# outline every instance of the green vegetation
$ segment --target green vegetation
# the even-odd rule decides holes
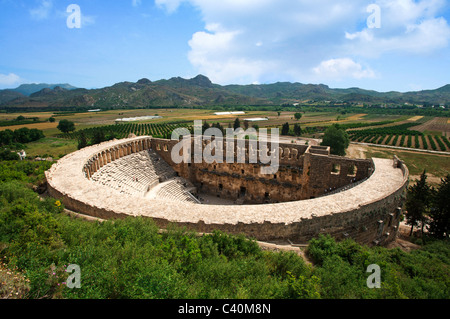
[[[142,124],[130,123],[128,124],[121,124],[95,127],[81,130],[72,133],[62,134],[58,136],[65,139],[75,139],[79,141],[85,139],[86,143],[84,146],[100,143],[104,141],[110,140],[115,138],[120,139],[128,137],[131,133],[137,136],[152,136],[156,138],[165,138],[170,139],[173,131],[177,128],[186,127],[186,128],[191,128],[185,124]]]
[[[39,140],[45,136],[42,131],[35,129],[29,129],[25,127],[14,131],[8,129],[0,132],[0,146],[6,146],[18,144],[23,144],[28,143]]]
[[[300,136],[302,134],[302,130],[299,124],[297,122],[294,126],[294,135],[296,136]]]
[[[349,131],[350,141],[359,142],[371,143],[375,144],[396,146],[398,141],[398,146],[411,148],[413,140],[415,140],[415,148],[420,149],[439,151],[447,151],[446,145],[450,145],[446,137],[442,136],[438,136],[433,134],[425,133],[419,131],[411,130],[412,127],[418,126],[418,123],[406,123],[401,125],[377,128]],[[422,141],[422,146],[420,145],[420,141]],[[408,142],[405,142],[407,138]]]
[[[74,140],[66,139],[62,139],[54,137],[46,137],[38,141],[29,143],[23,146],[26,152],[28,158],[33,159],[37,157],[46,158],[51,157],[55,159],[58,159],[64,156],[77,150],[77,142]]]
[[[285,135],[283,136],[289,135],[290,130],[290,126],[288,122],[284,123],[286,124],[283,124],[281,132],[281,135]]]
[[[422,236],[424,233],[424,228],[426,224],[426,217],[430,210],[431,199],[432,195],[430,186],[427,184],[426,179],[427,177],[425,171],[421,175],[420,180],[416,184],[409,187],[405,207],[408,213],[406,216],[407,224],[411,226],[411,230],[410,235],[413,235],[413,230],[415,226],[421,225],[422,229]]]
[[[35,129],[29,129],[25,127],[14,131],[8,129],[0,132],[0,160],[16,160],[21,159],[17,153],[17,151],[27,148],[25,144],[42,139],[44,135],[42,131]]]
[[[236,118],[234,122],[233,127],[235,130],[241,127],[240,121],[239,118]]]
[[[341,128],[345,130],[353,129],[358,128],[369,127],[386,125],[395,123],[396,122],[400,120],[387,120],[389,121],[371,122],[362,122],[356,123],[340,124]]]
[[[449,241],[434,241],[413,252],[406,253],[397,248],[389,250],[381,247],[369,248],[357,244],[350,240],[347,240],[337,243],[330,237],[321,236],[320,238],[311,240],[308,251],[316,265],[314,274],[320,278],[320,283],[327,283],[321,287],[322,297],[333,298],[381,298],[394,299],[415,298],[420,299],[449,298],[449,289],[450,285],[449,276]],[[381,289],[368,290],[364,285],[367,278],[366,268],[372,264],[378,264],[381,268]]]
[[[342,156],[345,156],[346,150],[350,145],[350,141],[347,132],[341,129],[339,125],[333,125],[327,129],[323,137],[323,142],[320,144],[323,146],[331,146],[331,154]]]
[[[74,132],[75,130],[75,124],[72,122],[68,120],[65,119],[60,121],[57,127],[61,132],[66,133]]]
[[[449,237],[450,233],[450,174],[443,179],[437,190],[432,190],[432,203],[429,215],[431,220],[429,230],[432,235],[438,238],[441,238],[446,236]]]
[[[174,226],[162,234],[151,220],[139,218],[105,222],[89,222],[64,215],[62,203],[50,198],[40,200],[35,191],[43,191],[44,173],[50,166],[50,162],[13,161],[0,162],[0,282],[7,284],[0,286],[0,297],[39,298],[281,298],[450,298],[449,283],[450,248],[448,239],[437,240],[431,236],[448,237],[449,178],[436,184],[426,211],[425,244],[422,238],[417,240],[422,246],[419,250],[407,253],[398,249],[370,248],[348,240],[338,243],[330,237],[322,236],[311,241],[305,253],[314,264],[308,264],[295,253],[262,251],[255,242],[241,236],[232,236],[218,232],[209,235],[199,236]],[[409,130],[412,126],[393,125],[397,131],[381,133],[382,126],[405,120],[404,114],[430,114],[434,116],[446,116],[444,111],[433,110],[356,108],[349,106],[323,106],[312,104],[296,106],[264,106],[200,107],[204,109],[258,111],[256,116],[273,116],[267,125],[280,126],[288,120],[288,135],[300,133],[311,134],[324,131],[336,120],[336,114],[370,114],[360,119],[373,122],[356,122],[349,117],[339,120],[339,129],[346,130],[377,126],[375,133],[371,127],[364,138],[375,143],[410,145],[417,148],[420,141],[426,147],[442,149],[445,145],[450,151],[450,142],[447,137],[435,135],[432,142],[428,133],[415,133]],[[165,119],[160,122],[149,124],[134,123],[102,126],[95,124],[114,120],[117,115],[111,111],[100,114],[59,114],[57,118],[66,117],[77,124],[78,131],[60,135],[54,126],[45,131],[46,137],[23,145],[30,159],[36,156],[57,158],[74,151],[80,147],[113,138],[123,138],[131,134],[168,138],[176,127],[190,128],[193,118],[208,120],[212,127],[233,126],[234,117],[219,121],[207,111],[158,109],[158,114],[164,113]],[[389,158],[396,154],[406,163],[412,175],[419,175],[426,169],[428,173],[438,177],[446,176],[450,170],[448,157],[395,150],[371,148],[366,155]],[[68,275],[64,270],[70,264],[80,264],[82,273],[82,288],[70,290],[65,285]],[[369,275],[366,271],[369,264],[379,264],[382,271],[382,289],[367,289],[366,281]],[[14,144],[14,132],[0,133]],[[304,114],[298,122],[292,119],[299,110]],[[5,153],[5,158],[16,153]],[[360,131],[348,131],[350,135]]]
[[[0,127],[12,126],[19,125],[23,125],[39,123],[46,122],[44,121],[40,121],[38,117],[26,118],[23,116],[18,116],[15,120],[0,121]]]
[[[416,123],[407,123],[395,126],[384,127],[372,129],[368,129],[355,131],[350,132],[352,140],[356,140],[361,139],[368,136],[379,136],[394,135],[399,136],[403,135],[412,136],[417,136],[415,135],[423,136],[423,133],[416,131],[409,130],[409,128],[419,125]]]
[[[433,237],[440,238],[450,238],[450,174],[443,178],[436,189],[428,185],[426,172],[424,171],[415,185],[410,186],[407,193],[407,197],[405,207],[408,212],[406,216],[407,224],[411,226],[411,236],[415,227],[420,226],[421,228],[422,238],[425,238],[424,233],[425,227],[429,228],[428,234]]]
[[[450,91],[448,86],[434,90],[404,93],[396,92],[382,93],[355,88],[345,89],[332,89],[323,85],[318,85],[294,83],[279,83],[259,85],[231,85],[223,86],[212,83],[207,77],[200,75],[192,79],[183,79],[178,77],[167,80],[151,81],[144,79],[135,82],[121,82],[107,88],[68,90],[60,88],[48,88],[40,92],[35,93],[28,97],[23,96],[19,99],[9,91],[0,90],[0,108],[9,112],[38,111],[42,110],[51,111],[78,111],[99,108],[103,110],[141,108],[191,108],[216,109],[220,107],[230,110],[234,108],[256,108],[267,107],[274,111],[284,111],[302,107],[345,109],[337,112],[343,114],[369,110],[373,112],[388,114],[399,114],[399,112],[418,115],[443,116],[448,115],[448,110],[450,98]],[[439,103],[446,103],[446,109],[439,108]],[[299,99],[305,101],[299,104]]]
[[[4,148],[0,149],[0,160],[2,161],[19,160],[20,158],[20,157],[17,152],[12,151],[8,148]]]
[[[40,199],[30,186],[43,183],[43,173],[52,164],[47,162],[0,162],[0,276],[8,285],[0,288],[0,296],[8,296],[13,292],[18,292],[18,297],[29,298],[143,298],[194,299],[241,298],[245,299],[324,298],[401,298],[448,299],[450,295],[450,246],[448,240],[430,240],[419,250],[407,253],[399,249],[369,248],[348,240],[338,243],[329,236],[322,236],[310,242],[306,253],[315,264],[309,265],[299,256],[291,252],[273,252],[261,250],[257,243],[242,236],[232,236],[219,232],[201,236],[171,225],[166,232],[160,232],[150,219],[136,218],[104,222],[89,222],[63,214],[63,207],[59,201],[51,198]],[[70,289],[65,285],[69,274],[64,272],[69,264],[78,264],[81,269],[81,289]],[[374,263],[381,267],[381,289],[369,289],[366,284],[368,276],[367,267]],[[4,269],[11,277],[6,278]]]
[[[370,147],[365,156],[369,158],[375,157],[392,159],[395,154],[403,161],[404,161],[408,168],[411,176],[419,176],[425,169],[429,175],[431,174],[437,177],[445,177],[450,171],[450,162],[448,156],[429,154],[425,153],[413,152],[399,150],[383,149],[374,147]]]

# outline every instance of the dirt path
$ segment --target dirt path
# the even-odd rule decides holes
[[[427,182],[434,185],[439,185],[441,182],[441,178],[439,177],[434,176],[433,174],[427,173]],[[413,184],[415,180],[420,180],[420,175],[410,175],[410,180]]]
[[[416,149],[405,147],[400,147],[389,145],[382,145],[366,143],[356,142],[351,142],[349,149],[352,145],[356,145],[370,147],[374,147],[390,149],[394,149],[415,153],[426,153],[440,155],[450,155],[450,152],[446,152],[420,149]]]
[[[355,159],[366,159],[366,157],[367,147],[355,144],[350,144],[349,148],[347,150],[347,157]]]

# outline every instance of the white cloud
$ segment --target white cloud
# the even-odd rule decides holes
[[[155,4],[160,7],[166,9],[168,13],[172,13],[177,10],[181,3],[185,1],[183,0],[155,0]]]
[[[37,20],[43,20],[48,18],[51,10],[53,6],[52,0],[42,0],[39,6],[39,7],[29,10],[30,13],[33,18]]]
[[[212,31],[215,30],[220,30],[220,26],[216,25],[207,25],[208,30],[214,33],[204,32],[199,32],[195,33],[189,43],[191,50],[188,55],[190,61],[200,72],[209,76],[213,82],[220,83],[230,83],[234,81],[247,83],[257,81],[262,74],[269,68],[273,68],[273,64],[265,60],[250,59],[238,54],[239,48],[237,44],[240,31]]]
[[[319,81],[329,79],[331,74],[338,72],[340,78],[357,79],[373,78],[375,73],[368,65],[394,51],[405,55],[429,53],[448,47],[450,36],[450,29],[445,18],[440,16],[446,5],[446,0],[358,0],[346,1],[324,0],[220,0],[155,0],[155,4],[172,14],[182,3],[189,4],[199,10],[205,24],[205,30],[200,30],[194,34],[189,42],[190,47],[189,60],[196,69],[220,84],[243,81],[264,82],[276,80],[291,80],[303,82],[313,79]],[[381,29],[370,29],[365,26],[370,14],[366,9],[370,3],[375,3],[381,7],[382,25]],[[335,56],[347,58],[336,59]]]
[[[450,28],[446,20],[442,17],[437,16],[439,10],[445,8],[445,1],[441,0],[424,0],[416,2],[409,0],[381,0],[376,2],[380,5],[382,12],[382,27],[379,29],[374,29],[364,28],[363,30],[352,33],[346,32],[344,37],[351,42],[347,44],[348,51],[362,56],[377,57],[385,53],[392,52],[422,54],[428,54],[440,49],[448,47],[450,39]]]
[[[8,86],[15,85],[21,82],[21,78],[17,75],[13,73],[8,73],[10,74],[0,74],[0,85],[3,86]]]
[[[312,69],[315,75],[322,79],[326,79],[339,80],[345,78],[363,79],[364,78],[375,78],[375,73],[369,68],[364,69],[362,65],[356,62],[349,58],[340,58],[338,59],[332,59],[321,62],[319,66]]]
[[[142,4],[142,0],[132,0],[132,5],[133,7],[137,7],[141,5]]]
[[[89,26],[95,24],[96,20],[96,17],[92,16],[87,16],[89,15],[82,14],[81,19],[81,27],[84,27]]]

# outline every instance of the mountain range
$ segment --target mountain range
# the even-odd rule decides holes
[[[300,103],[307,100],[322,101],[340,101],[371,104],[388,103],[402,104],[406,103],[417,104],[429,103],[434,104],[450,104],[450,84],[437,89],[412,92],[380,92],[358,88],[334,89],[322,84],[307,84],[284,82],[256,85],[229,85],[223,86],[213,83],[206,77],[201,74],[191,79],[176,77],[167,80],[151,81],[145,78],[135,82],[121,82],[108,87],[97,89],[90,89],[76,88],[68,84],[32,84],[22,85],[16,89],[0,90],[0,108],[54,108],[81,107],[104,108],[180,107],[219,106],[268,105],[279,105],[285,103]]]

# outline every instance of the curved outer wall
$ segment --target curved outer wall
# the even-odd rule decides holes
[[[173,146],[174,141],[153,139],[149,137],[116,140],[89,147],[68,155],[56,163],[46,174],[49,195],[62,201],[66,208],[84,214],[104,219],[125,218],[129,216],[140,216],[152,218],[159,227],[164,228],[173,222],[193,230],[204,233],[220,230],[233,234],[244,234],[259,240],[273,240],[288,239],[296,243],[304,243],[320,234],[330,234],[337,239],[352,238],[361,243],[372,245],[383,245],[395,239],[398,231],[402,205],[409,174],[407,167],[399,160],[373,159],[373,173],[366,181],[353,188],[343,192],[318,198],[300,201],[275,204],[236,206],[220,206],[185,203],[176,203],[168,206],[166,201],[146,199],[142,197],[125,196],[107,187],[89,180],[89,176],[101,167],[117,159],[155,146],[155,141]]]

